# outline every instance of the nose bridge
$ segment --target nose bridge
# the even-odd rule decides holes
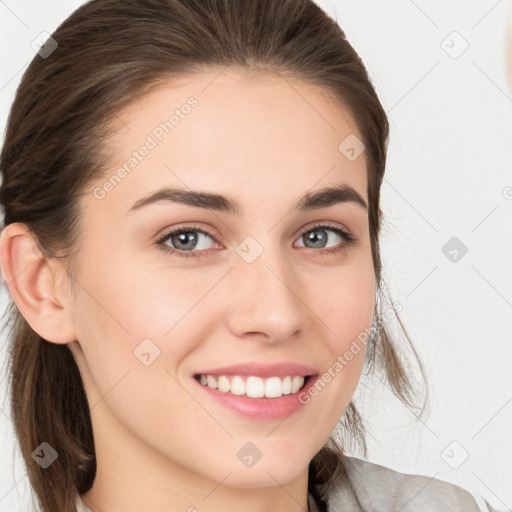
[[[300,320],[303,316],[303,305],[298,296],[297,283],[287,255],[278,242],[270,244],[271,236],[266,236],[268,246],[264,247],[249,236],[237,248],[237,256],[231,278],[235,283],[236,292],[232,296],[230,319],[231,329],[238,335],[242,335],[246,332],[259,332],[265,334],[272,340],[284,339],[292,335],[300,326]]]

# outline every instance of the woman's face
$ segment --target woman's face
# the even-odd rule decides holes
[[[281,76],[217,70],[161,85],[115,117],[116,132],[107,145],[110,164],[108,175],[92,184],[81,200],[84,228],[76,283],[77,302],[73,315],[77,341],[69,344],[82,372],[91,409],[98,461],[121,465],[136,461],[146,472],[158,467],[207,477],[237,487],[258,487],[285,483],[303,471],[327,439],[347,407],[358,382],[365,355],[364,346],[355,351],[353,341],[372,324],[375,288],[367,209],[355,197],[368,201],[365,153],[358,144],[362,137],[347,111],[332,103],[323,90]],[[316,393],[291,393],[285,378],[283,398],[253,398],[235,394],[242,389],[258,394],[258,386],[271,377],[329,373]],[[221,367],[250,364],[297,364],[307,368],[284,368],[217,371]],[[231,382],[234,393],[207,388],[195,377],[206,372],[221,385]],[[328,188],[352,190],[352,194],[331,193],[308,203],[303,198]],[[161,189],[174,189],[182,193],[161,194],[159,201],[140,202]],[[271,379],[268,390],[281,394],[282,380]],[[355,240],[349,243],[336,229],[347,231]],[[225,206],[234,201],[242,211],[235,212]],[[183,234],[166,236],[180,228]]]

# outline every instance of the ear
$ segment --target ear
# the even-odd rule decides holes
[[[22,315],[33,330],[46,340],[58,344],[65,344],[76,340],[74,326],[72,320],[73,316],[70,307],[71,303],[65,292],[65,281],[61,276],[67,271],[62,266],[59,260],[47,260],[42,254],[37,244],[24,223],[12,223],[4,227],[0,239],[0,261],[2,274],[11,296]]]

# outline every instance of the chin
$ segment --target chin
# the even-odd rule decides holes
[[[296,471],[282,471],[275,465],[269,468],[265,468],[255,473],[248,471],[233,471],[225,481],[224,483],[229,486],[235,488],[246,489],[255,488],[274,487],[277,485],[285,485],[294,479],[301,473]]]
[[[253,467],[245,468],[240,462],[240,467],[225,468],[227,473],[231,470],[232,472],[224,483],[232,487],[239,488],[250,488],[273,487],[277,485],[285,485],[296,478],[302,473],[308,469],[309,460],[299,461],[293,458],[287,457],[282,458],[272,457],[264,461],[261,458]]]

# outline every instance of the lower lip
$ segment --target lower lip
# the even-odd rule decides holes
[[[319,376],[319,375],[309,376],[309,377],[304,387],[295,393],[275,398],[261,397],[263,398],[252,398],[245,395],[235,395],[228,392],[221,392],[216,389],[211,388],[202,384],[194,378],[194,381],[207,393],[215,400],[222,405],[245,417],[264,420],[277,420],[285,418],[305,405],[299,399],[299,395],[303,396],[308,395],[309,388],[313,387]]]

